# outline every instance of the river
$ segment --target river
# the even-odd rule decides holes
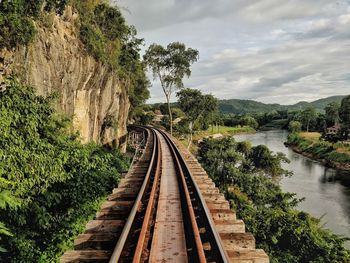
[[[264,144],[270,148],[273,152],[281,152],[285,154],[291,162],[282,166],[293,172],[293,176],[281,179],[281,186],[284,191],[296,193],[298,198],[305,198],[305,201],[299,204],[298,209],[309,213],[317,218],[321,218],[322,224],[337,234],[350,237],[350,172],[341,172],[328,168],[317,162],[294,152],[283,144],[287,139],[288,132],[281,130],[259,132],[252,134],[238,135],[234,136],[237,141],[249,140],[254,145]],[[346,242],[346,247],[350,249],[350,242]]]

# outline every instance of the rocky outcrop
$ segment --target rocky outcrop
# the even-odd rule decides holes
[[[5,50],[0,51],[0,79],[9,74],[15,73],[21,80],[35,88],[38,94],[46,95],[56,92],[60,95],[58,103],[58,109],[73,118],[73,127],[80,132],[82,142],[99,142],[105,144],[118,144],[120,139],[127,133],[126,127],[130,105],[126,86],[110,68],[97,61],[85,51],[84,46],[79,39],[79,33],[76,26],[78,16],[68,7],[63,16],[52,16],[50,20],[51,26],[41,26],[37,24],[37,33],[35,39],[27,46],[23,46],[11,51]]]

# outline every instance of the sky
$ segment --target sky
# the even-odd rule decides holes
[[[199,89],[204,93],[210,93],[221,99],[251,99],[267,103],[293,104],[299,101],[311,101],[329,96],[350,94],[350,0],[191,0],[118,0],[117,3],[124,14],[128,23],[135,26],[140,37],[145,38],[146,48],[153,42],[165,46],[171,42],[177,41],[182,42],[188,47],[197,49],[200,54],[199,61],[192,66],[192,76],[184,81],[186,87]],[[159,79],[152,82],[150,103],[165,101],[159,82]]]

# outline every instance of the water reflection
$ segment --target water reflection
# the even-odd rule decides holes
[[[247,140],[251,141],[253,145],[265,144],[272,150],[276,152],[283,152],[291,160],[291,164],[284,164],[284,168],[293,172],[293,176],[281,179],[281,186],[283,190],[296,193],[298,198],[305,197],[305,201],[301,203],[298,208],[307,212],[318,218],[322,218],[322,223],[334,232],[338,234],[350,237],[350,173],[336,170],[327,167],[315,161],[294,152],[283,144],[286,140],[288,134],[287,131],[266,131],[253,134],[234,136],[237,141]],[[350,242],[348,242],[346,247],[350,248]]]

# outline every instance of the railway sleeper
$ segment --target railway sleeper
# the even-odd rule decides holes
[[[255,249],[255,240],[254,236],[250,233],[240,233],[232,232],[230,233],[220,233],[221,240],[222,240],[226,250],[230,250],[246,248],[251,249]]]
[[[207,200],[218,201],[224,201],[226,200],[223,194],[215,193],[217,194],[210,194],[202,193],[202,195],[207,203]]]
[[[90,263],[94,262],[99,263],[104,263],[109,261],[112,252],[108,250],[109,251],[97,250],[77,250],[73,251],[68,251],[61,257],[60,262],[61,263]]]
[[[208,184],[208,185],[212,183],[213,183],[212,179],[210,179],[210,178],[206,176],[202,176],[198,177],[195,176],[194,178],[197,184],[200,183],[204,184]]]
[[[120,234],[121,233],[94,233],[90,234],[81,234],[76,238],[74,242],[74,246],[75,250],[113,250],[114,247]]]
[[[117,187],[119,188],[114,188],[112,194],[112,195],[121,193],[122,194],[135,194],[137,195],[139,191],[139,188],[137,187],[130,188],[129,186],[129,188],[123,187]]]
[[[214,220],[215,224],[216,224],[216,228],[219,233],[229,233],[233,232],[238,233],[245,233],[245,225],[243,221],[243,220],[236,219],[234,220]]]
[[[231,263],[269,263],[269,259],[266,253],[261,249],[236,249],[234,250],[227,250],[227,253],[230,259]]]
[[[230,206],[228,201],[226,200],[222,201],[215,201],[209,202],[211,201],[207,202],[209,201],[206,202],[207,206],[210,210],[215,209],[230,209]]]
[[[135,200],[137,195],[137,191],[136,193],[130,192],[132,193],[124,192],[120,192],[118,193],[112,194],[108,197],[108,201],[119,201],[117,200],[131,201]]]
[[[108,210],[104,209],[106,210],[101,210],[97,212],[96,213],[95,219],[98,220],[123,220],[127,219],[128,215],[129,215],[130,209],[129,210],[119,211],[112,210]]]
[[[212,209],[210,210],[213,220],[236,220],[236,214],[229,209]]]
[[[209,181],[196,181],[197,185],[200,189],[207,188],[207,187],[216,188],[215,183],[211,181],[207,180]]]
[[[218,188],[211,188],[207,187],[207,188],[200,189],[202,194],[218,194],[220,193]]]
[[[85,233],[90,233],[88,234],[97,233],[106,233],[104,232],[111,233],[120,233],[122,230],[124,226],[125,222],[125,220],[90,220],[86,225],[85,229]]]
[[[118,209],[123,210],[127,208],[129,208],[130,209],[133,205],[134,202],[132,201],[106,201],[101,205],[101,209],[109,209],[107,208],[118,210]]]
[[[135,188],[140,188],[143,182],[143,178],[129,178],[127,179],[122,179],[119,184],[118,187],[128,188],[132,188],[137,187]]]

